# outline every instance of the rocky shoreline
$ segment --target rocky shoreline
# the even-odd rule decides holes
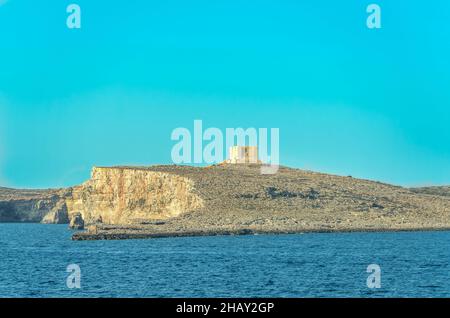
[[[137,231],[132,230],[118,231],[110,231],[112,230],[93,232],[87,231],[74,233],[72,236],[72,240],[76,241],[103,240],[114,240],[137,239],[152,239],[178,237],[218,236],[231,236],[254,235],[282,235],[316,233],[348,233],[381,232],[418,232],[441,231],[450,231],[450,227],[440,228],[442,227],[432,228],[417,227],[417,228],[387,228],[360,229],[356,228],[342,229],[337,230],[333,229],[313,229],[293,231],[261,231],[248,229],[232,230],[200,230],[194,231],[162,232],[157,233],[155,232]]]

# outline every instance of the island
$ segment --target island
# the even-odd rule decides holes
[[[234,164],[225,162],[220,164],[203,167],[176,165],[97,167],[92,168],[91,178],[81,185],[62,189],[32,190],[0,188],[0,222],[35,222],[61,224],[70,224],[71,229],[76,229],[72,236],[73,240],[121,239],[211,235],[271,234],[315,232],[382,231],[450,230],[450,187],[407,188],[348,176],[339,176],[280,166],[276,174],[261,174],[261,163],[248,163]]]

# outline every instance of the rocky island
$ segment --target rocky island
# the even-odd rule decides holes
[[[72,239],[79,240],[144,238],[180,236],[316,232],[355,231],[450,230],[450,187],[405,188],[377,182],[283,167],[274,175],[261,175],[259,164],[220,164],[206,167],[163,165],[143,167],[94,167],[90,179],[81,185],[64,189],[34,190],[21,190],[0,188],[0,222],[13,222],[70,223],[72,228],[87,230],[74,233]]]

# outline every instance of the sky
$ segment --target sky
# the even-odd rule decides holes
[[[170,137],[174,128],[185,127],[193,131],[193,120],[202,119],[204,128],[280,128],[280,161],[282,165],[409,186],[450,184],[450,4],[449,0],[417,1],[248,0],[136,1],[77,0],[65,1],[0,0],[0,186],[27,188],[63,187],[78,184],[88,179],[92,166],[172,164],[171,150],[175,143]],[[68,29],[66,7],[73,2],[81,7],[81,29]],[[381,29],[368,29],[366,8],[372,2],[381,7]]]

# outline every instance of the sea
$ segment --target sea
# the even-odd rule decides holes
[[[340,233],[311,233],[287,235],[261,235],[164,238],[140,240],[92,241],[71,241],[72,232],[64,225],[1,223],[0,228],[0,297],[238,297],[450,297],[450,231],[424,232]]]

